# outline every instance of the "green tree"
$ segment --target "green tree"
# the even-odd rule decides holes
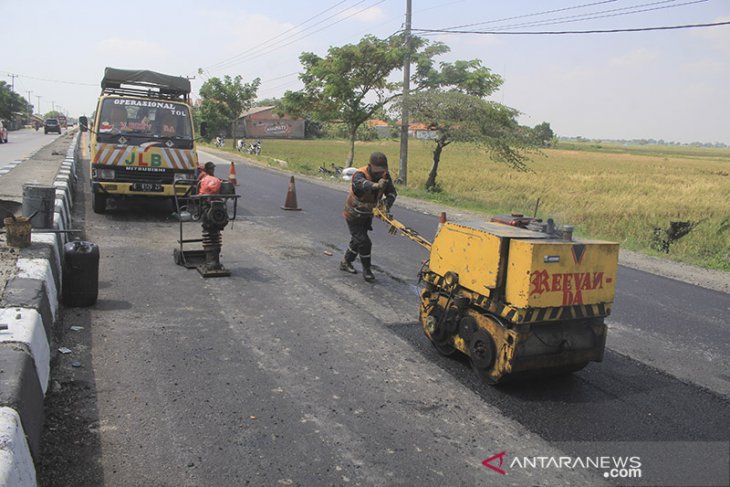
[[[287,91],[282,99],[281,110],[293,115],[308,118],[318,122],[338,122],[344,124],[350,143],[346,163],[348,167],[352,166],[358,128],[398,95],[399,83],[388,81],[390,74],[402,67],[406,47],[402,35],[381,39],[369,35],[362,38],[358,43],[330,48],[326,57],[321,57],[309,52],[302,53],[299,58],[304,70],[299,76],[305,87],[300,91]],[[425,71],[433,64],[429,61],[434,56],[449,50],[441,43],[430,44],[425,40],[415,37],[410,40],[413,52],[412,57],[417,64],[422,63]]]
[[[516,121],[517,111],[508,107],[455,89],[448,91],[430,90],[412,95],[408,101],[413,119],[424,123],[435,133],[432,165],[425,186],[428,191],[438,190],[437,177],[442,153],[445,147],[454,142],[468,142],[480,145],[489,152],[493,160],[507,164],[519,170],[527,170],[525,150],[531,149],[530,143],[519,134],[519,127]]]
[[[410,95],[408,100],[400,101],[408,104],[412,119],[427,125],[434,134],[434,148],[432,166],[425,185],[427,190],[437,190],[437,176],[442,153],[445,147],[454,142],[470,142],[480,145],[488,151],[494,160],[505,163],[519,170],[527,170],[525,152],[533,148],[528,136],[531,131],[522,130],[515,119],[519,112],[503,105],[485,99],[499,89],[503,82],[501,77],[482,65],[480,60],[457,61],[453,63],[440,63],[438,69],[431,60],[423,60],[417,67],[417,75],[421,80],[421,87],[426,89]]]
[[[552,143],[554,137],[554,133],[551,128],[549,122],[544,122],[537,125],[532,129],[532,136],[535,143],[540,146],[544,146],[549,147]]]
[[[265,98],[256,100],[254,104],[252,105],[258,107],[271,106],[277,106],[279,105],[281,101],[279,98],[274,97],[272,98]]]
[[[226,127],[230,127],[230,133],[235,135],[235,126],[242,112],[251,107],[260,83],[260,78],[255,78],[251,83],[243,83],[240,75],[233,78],[227,75],[222,79],[214,77],[207,80],[201,87],[199,92],[202,100],[200,110],[201,118],[207,122],[211,134],[217,134],[223,131]],[[235,136],[232,136],[232,147],[235,148]]]
[[[481,65],[481,60],[459,60],[452,63],[439,63],[439,70],[435,67],[432,58],[422,58],[418,64],[414,80],[421,89],[432,89],[441,88],[455,90],[465,94],[484,98],[497,91],[504,81],[499,75],[492,73],[490,69]]]
[[[27,112],[28,108],[27,100],[12,91],[10,86],[4,81],[0,81],[0,119],[7,120],[12,120],[12,113],[23,112]]]

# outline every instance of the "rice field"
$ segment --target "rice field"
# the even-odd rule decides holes
[[[546,149],[532,156],[529,172],[518,172],[491,160],[485,152],[472,144],[451,144],[443,152],[437,181],[442,189],[440,193],[426,193],[423,189],[431,164],[432,142],[413,140],[409,145],[408,188],[399,189],[400,194],[431,200],[449,206],[483,212],[487,215],[514,211],[532,215],[539,197],[538,218],[552,217],[560,224],[573,224],[579,236],[617,241],[625,248],[709,268],[730,271],[730,149],[712,149],[671,146],[630,146],[595,144],[572,144],[566,148]],[[264,140],[261,161],[278,167],[286,160],[288,170],[316,175],[320,166],[342,165],[348,152],[346,140]],[[652,249],[653,228],[667,229],[671,221],[691,221],[697,224],[688,234],[670,245],[668,254]],[[356,166],[364,165],[370,152],[377,150],[387,154],[393,174],[398,172],[399,143],[393,140],[356,143]]]

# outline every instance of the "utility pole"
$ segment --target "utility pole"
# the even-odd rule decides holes
[[[37,101],[38,104],[36,108],[39,116],[43,117],[41,112],[40,105],[40,99],[43,97],[39,95],[36,95]]]
[[[406,0],[406,11],[405,34],[404,39],[406,47],[406,51],[403,70],[403,85],[400,142],[400,151],[399,182],[405,186],[407,185],[408,138],[409,127],[408,110],[407,106],[410,87],[411,40],[411,0]]]
[[[27,104],[28,102],[28,107],[30,114],[28,115],[32,115],[32,108],[31,95],[32,91],[31,90],[27,90],[28,95]]]
[[[11,127],[12,127],[14,123],[13,110],[13,98],[12,94],[14,94],[14,81],[17,76],[19,75],[9,74],[9,76],[12,80],[11,85],[10,109],[10,123]]]

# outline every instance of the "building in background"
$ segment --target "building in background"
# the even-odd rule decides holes
[[[280,138],[303,139],[305,135],[305,120],[300,118],[295,118],[288,115],[278,116],[274,106],[264,106],[253,108],[243,113],[238,122],[237,137],[254,138]]]

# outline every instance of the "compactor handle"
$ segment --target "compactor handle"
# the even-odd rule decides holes
[[[392,227],[388,230],[394,234],[398,232],[419,244],[420,245],[430,251],[431,249],[432,243],[427,240],[414,230],[406,226],[402,223],[394,218],[387,210],[381,202],[373,211],[373,215]]]

